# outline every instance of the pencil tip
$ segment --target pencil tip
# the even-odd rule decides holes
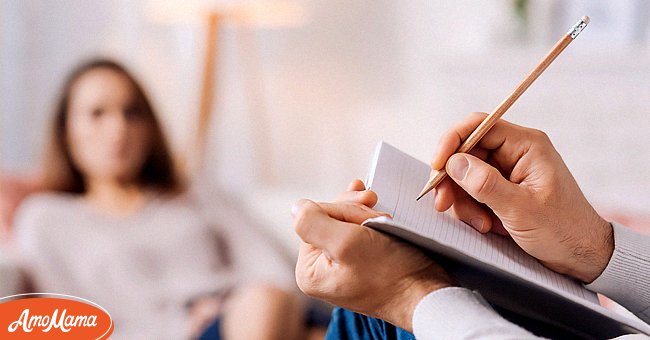
[[[418,201],[431,190],[427,188],[425,188],[419,195],[416,199],[416,201]]]

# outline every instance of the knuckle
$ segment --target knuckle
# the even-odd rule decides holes
[[[338,202],[345,202],[351,200],[353,196],[352,197],[353,192],[341,192],[337,197],[335,201]]]
[[[295,231],[300,237],[304,237],[308,229],[307,218],[306,218],[304,213],[301,212],[295,217],[293,226]]]
[[[333,249],[332,254],[335,258],[339,259],[344,262],[349,259],[353,251],[350,240],[351,241],[349,237],[344,237],[338,245]]]
[[[456,142],[456,141],[459,137],[459,135],[456,129],[450,129],[443,133],[441,137],[439,139],[438,144],[452,144]]]
[[[540,130],[534,129],[532,129],[532,133],[534,140],[545,144],[550,143],[550,139],[548,135],[544,132]]]
[[[494,192],[497,181],[496,175],[496,170],[488,169],[481,169],[479,176],[477,176],[478,179],[475,183],[475,192],[477,196],[477,199],[482,200],[487,197],[488,197]]]
[[[351,229],[346,230],[345,235],[341,236],[341,240],[333,251],[333,255],[337,258],[345,262],[350,259],[359,251],[359,247],[357,245],[359,235],[354,228],[349,228]]]
[[[368,211],[369,207],[368,209],[363,203],[357,201],[353,201],[348,203],[348,206],[351,211],[361,212],[365,212]]]
[[[354,209],[365,210],[366,206],[361,203],[356,201],[350,203],[351,205]]]
[[[334,249],[333,254],[336,258],[343,262],[345,262],[350,259],[352,252],[352,251],[351,247],[349,243],[344,243],[340,244]]]
[[[316,204],[310,201],[306,201],[296,215],[294,219],[294,228],[296,232],[299,236],[303,236],[309,231],[310,222],[313,217],[316,210],[315,209]]]

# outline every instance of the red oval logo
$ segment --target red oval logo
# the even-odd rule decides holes
[[[0,298],[0,338],[5,339],[106,339],[112,334],[114,327],[110,314],[102,307],[88,300],[72,296],[60,294],[47,294],[38,293],[34,294],[22,294]]]

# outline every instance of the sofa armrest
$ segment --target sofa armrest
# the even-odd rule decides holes
[[[15,212],[24,199],[31,194],[42,191],[44,188],[41,177],[33,174],[21,175],[15,175],[4,173],[0,171],[0,242],[4,239],[9,239],[11,235],[11,228]]]

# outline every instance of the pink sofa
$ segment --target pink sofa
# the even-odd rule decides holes
[[[41,180],[37,175],[23,176],[19,176],[0,173],[0,240],[5,240],[10,237],[11,227],[16,210],[24,198],[31,194],[42,190]]]

